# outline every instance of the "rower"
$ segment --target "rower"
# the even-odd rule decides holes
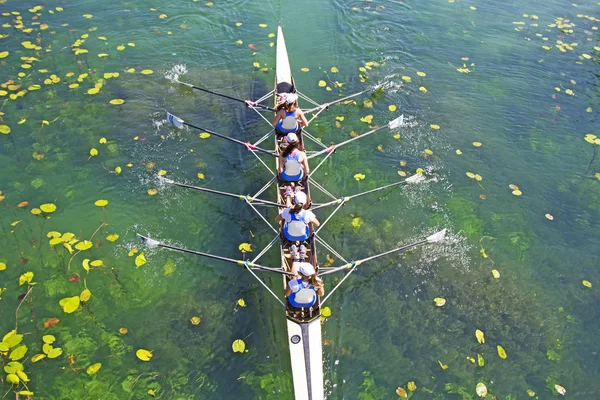
[[[285,238],[292,242],[296,241],[301,242],[307,240],[311,234],[313,226],[319,226],[319,222],[314,214],[309,210],[302,209],[307,202],[307,197],[305,193],[301,191],[297,191],[294,195],[295,206],[291,207],[285,207],[276,218],[276,222],[283,222],[282,232]]]
[[[295,245],[292,245],[290,250],[294,258],[291,272],[295,274],[295,279],[291,279],[286,287],[285,295],[292,306],[298,308],[307,308],[314,305],[318,296],[323,296],[324,292],[323,283],[321,279],[317,277],[315,267],[309,262],[305,261],[306,249],[303,244],[300,247],[300,253],[299,255]]]
[[[287,133],[286,138],[288,145],[281,153],[279,159],[279,165],[278,170],[280,178],[284,181],[289,182],[296,182],[302,180],[309,172],[308,159],[305,152],[299,149],[300,144],[296,133]]]
[[[279,106],[271,125],[275,127],[278,134],[297,133],[301,126],[305,127],[308,126],[308,121],[301,110],[298,107],[297,98],[298,100],[298,95],[294,93],[282,93],[283,103]]]

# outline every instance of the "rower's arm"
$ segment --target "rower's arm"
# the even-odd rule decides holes
[[[314,227],[318,227],[320,225],[320,221],[319,223],[318,219],[315,218],[315,220],[314,218],[312,222],[311,220],[311,225],[316,226]]]
[[[278,172],[281,174],[283,172],[285,165],[285,160],[284,158],[280,156],[279,159],[278,168]]]
[[[309,123],[306,117],[302,111],[303,110],[298,109],[297,112],[297,114],[301,122],[301,124],[303,127],[307,127]]]
[[[302,161],[302,164],[305,175],[308,175],[310,172],[309,168],[308,159],[306,155],[307,154],[305,154]]]
[[[275,114],[274,120],[273,118],[272,122],[272,126],[274,127],[276,126],[278,122],[281,117],[281,110]]]
[[[290,287],[288,286],[290,285],[286,285],[285,294],[286,299],[291,293],[292,292]]]

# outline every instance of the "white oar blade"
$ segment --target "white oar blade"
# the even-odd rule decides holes
[[[168,112],[166,112],[166,118],[169,123],[179,128],[182,128],[183,126],[184,121],[178,117]]]
[[[151,248],[154,248],[159,246],[160,242],[152,239],[150,238],[144,237],[138,234],[135,235],[146,245]]]
[[[428,237],[427,238],[426,240],[430,243],[434,243],[443,241],[445,237],[446,233],[447,230],[445,229],[442,230]]]
[[[405,182],[410,183],[418,183],[426,179],[425,178],[422,174],[418,174],[418,173],[414,175],[406,179],[405,178]]]
[[[170,179],[163,176],[157,175],[156,176],[157,180],[161,183],[165,183],[172,184],[174,183],[174,181]]]
[[[394,129],[399,127],[402,125],[404,117],[404,115],[401,115],[401,116],[389,122],[388,125],[390,129]]]

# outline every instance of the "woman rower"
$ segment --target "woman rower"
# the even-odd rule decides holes
[[[291,242],[301,242],[306,240],[310,237],[313,227],[318,227],[320,224],[315,215],[309,210],[302,209],[307,202],[307,197],[305,193],[301,191],[299,191],[294,194],[295,205],[292,207],[287,207],[282,210],[280,214],[276,217],[276,221],[283,224],[282,228],[284,237]]]
[[[291,305],[298,308],[309,307],[315,304],[317,295],[324,296],[324,289],[322,280],[318,278],[315,269],[313,265],[305,260],[306,250],[303,245],[300,248],[300,256],[294,244],[291,249],[294,259],[291,272],[295,274],[295,278],[289,281],[285,291],[285,295],[288,299]]]
[[[280,153],[278,171],[280,176],[283,181],[294,182],[302,180],[309,172],[308,160],[305,152],[299,149],[299,141],[297,135],[294,133],[288,133],[286,137],[288,144],[286,148]]]
[[[294,93],[284,93],[283,96],[284,101],[276,113],[272,123],[278,133],[281,134],[295,133],[302,127],[308,127],[308,121],[298,106],[297,99],[298,99],[298,95]]]

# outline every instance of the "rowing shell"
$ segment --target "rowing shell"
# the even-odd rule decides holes
[[[292,307],[289,302],[286,302],[286,311],[288,338],[293,379],[294,392],[296,400],[320,400],[324,398],[322,357],[322,346],[320,312],[320,300],[317,295],[317,302],[309,309],[297,310]],[[275,107],[280,93],[296,92],[295,86],[292,75],[286,46],[281,26],[279,26],[277,35],[275,93]],[[281,245],[281,256],[282,270],[291,271],[292,258],[288,248],[282,240]],[[307,249],[307,257],[318,272],[316,244],[313,235],[310,239],[310,249]],[[278,191],[278,203],[285,204],[283,193],[285,186],[281,185]],[[310,200],[309,181],[305,179],[305,183],[302,189]],[[275,134],[275,148],[279,154],[280,144]],[[283,276],[284,291],[289,280],[289,276]],[[277,170],[278,159],[275,160]],[[279,208],[280,213],[283,208]]]
[[[397,117],[385,124],[334,145],[326,146],[305,130],[298,136],[303,147],[306,138],[322,148],[307,154],[307,159],[324,156],[318,165],[311,169],[311,176],[299,186],[307,194],[308,202],[312,210],[335,207],[333,211],[310,236],[307,254],[319,277],[341,272],[346,273],[323,298],[318,297],[316,303],[310,308],[296,309],[278,295],[256,274],[261,271],[283,275],[284,288],[293,276],[291,272],[292,259],[287,242],[281,238],[280,230],[268,221],[258,208],[274,207],[280,211],[285,207],[284,186],[278,186],[277,202],[258,197],[277,181],[277,168],[281,143],[275,133],[275,150],[260,148],[259,144],[270,136],[272,130],[254,143],[246,142],[185,121],[167,111],[166,121],[180,129],[196,129],[245,147],[254,156],[268,169],[272,177],[255,195],[236,194],[182,183],[160,176],[156,177],[161,183],[242,200],[263,220],[275,235],[271,242],[251,260],[240,260],[176,246],[136,233],[137,237],[149,247],[159,247],[243,266],[286,310],[288,338],[295,396],[295,400],[324,400],[321,329],[321,308],[333,294],[359,266],[369,261],[424,245],[442,241],[447,233],[445,229],[412,243],[355,261],[348,261],[320,237],[320,232],[337,211],[345,204],[355,198],[408,184],[414,184],[424,181],[425,177],[418,173],[403,180],[355,194],[336,197],[314,180],[315,173],[337,149],[386,128],[395,129],[403,126],[403,116]],[[255,101],[241,99],[183,82],[177,82],[191,88],[242,103],[257,112],[270,126],[270,122],[260,111],[276,112],[278,94],[295,92],[305,100],[312,103],[315,107],[303,110],[305,114],[312,113],[311,121],[331,106],[384,86],[387,82],[324,104],[318,104],[297,91],[294,84],[282,30],[278,27],[276,54],[276,73],[274,90]],[[318,268],[316,242],[344,263],[338,266]],[[258,264],[259,259],[276,243],[280,243],[280,266],[276,268]],[[311,202],[309,183],[321,192],[334,200],[323,203]],[[274,157],[276,163],[274,172],[258,155]],[[271,95],[275,96],[275,108],[260,103],[268,99]]]

